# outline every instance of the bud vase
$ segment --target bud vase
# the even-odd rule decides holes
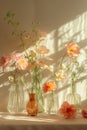
[[[27,94],[28,94],[26,90],[24,90],[23,86],[18,85],[14,84],[12,84],[9,90],[9,95],[7,109],[9,113],[16,114],[24,112],[26,112],[26,109],[27,97],[28,99]]]
[[[38,112],[38,104],[36,100],[36,94],[34,93],[29,93],[29,100],[26,107],[28,115],[31,116],[36,116]]]
[[[47,94],[45,98],[45,113],[48,114],[57,114],[58,106],[58,97],[57,93],[56,93],[54,91],[47,93]]]

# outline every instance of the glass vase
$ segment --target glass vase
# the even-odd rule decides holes
[[[81,97],[76,91],[76,86],[72,86],[71,89],[71,93],[69,93],[66,97],[67,102],[71,104],[74,104],[76,106],[77,110],[77,112],[80,112],[81,106]]]
[[[46,95],[45,100],[45,113],[48,114],[57,114],[58,108],[58,97],[57,92],[56,94],[53,90],[52,92],[50,92]]]
[[[38,104],[36,100],[36,94],[34,93],[29,93],[29,100],[26,107],[28,115],[31,116],[36,116],[38,112]]]
[[[16,114],[24,112],[26,112],[26,104],[28,99],[27,95],[27,93],[28,95],[27,90],[25,90],[23,86],[18,85],[14,84],[12,84],[9,90],[9,95],[7,109],[9,113]]]

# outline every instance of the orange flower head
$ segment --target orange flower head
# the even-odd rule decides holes
[[[43,89],[44,92],[48,92],[56,89],[56,85],[54,81],[50,81],[46,83],[45,82]]]
[[[76,107],[74,105],[67,103],[69,102],[64,102],[59,110],[60,114],[62,114],[66,119],[71,118],[75,118],[76,116]]]
[[[67,51],[67,55],[70,57],[78,56],[78,55],[80,52],[80,48],[76,43],[73,42],[69,43],[66,47]]]

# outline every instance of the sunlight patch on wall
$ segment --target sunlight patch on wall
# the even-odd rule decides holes
[[[63,24],[60,28],[56,29],[49,33],[47,38],[48,40],[48,44],[49,44],[53,54],[55,51],[62,50],[65,44],[69,42],[70,41],[76,41],[74,42],[78,43],[86,39],[87,37],[87,12],[84,12],[84,13],[78,16],[77,17],[77,18],[69,22],[64,25]],[[54,49],[55,48],[57,49]]]

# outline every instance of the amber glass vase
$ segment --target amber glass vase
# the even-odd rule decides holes
[[[36,100],[36,94],[34,93],[29,93],[29,100],[26,107],[28,115],[31,116],[36,116],[38,112],[38,104]]]

